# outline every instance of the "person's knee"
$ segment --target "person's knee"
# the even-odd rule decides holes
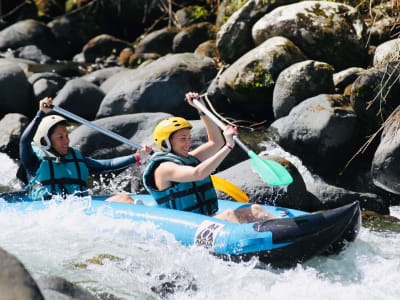
[[[258,204],[253,204],[251,207],[252,215],[257,219],[259,219],[270,216],[269,215],[268,212],[260,205]]]

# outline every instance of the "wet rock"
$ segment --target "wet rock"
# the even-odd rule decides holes
[[[380,143],[376,151],[372,162],[371,173],[372,178],[375,185],[385,190],[395,194],[400,194],[400,172],[398,166],[400,159],[400,141],[398,133],[397,135],[398,130],[400,114],[399,110],[400,106],[398,106],[391,117],[386,122],[381,137]]]
[[[13,255],[0,248],[0,282],[1,298],[4,299],[32,300],[44,300],[43,294],[41,292],[36,283],[31,276],[22,263]]]
[[[29,119],[25,116],[21,114],[15,113],[9,113],[3,117],[0,121],[0,152],[4,152],[14,159],[19,159],[19,140],[22,133],[25,128],[29,123]]]
[[[318,173],[328,175],[336,174],[342,170],[347,162],[359,148],[363,139],[360,122],[351,107],[349,102],[341,95],[330,95],[322,94],[315,97],[307,99],[292,109],[290,113],[285,117],[279,119],[272,123],[271,127],[277,129],[277,142],[285,149],[301,158],[305,164]]]
[[[321,205],[316,199],[308,195],[304,181],[296,167],[286,160],[280,157],[263,155],[262,154],[261,158],[265,160],[273,160],[278,162],[285,166],[294,179],[293,183],[287,186],[271,186],[264,182],[260,176],[252,169],[251,162],[251,158],[236,164],[232,167],[216,174],[216,175],[229,181],[238,187],[250,197],[250,203],[254,203],[272,205],[298,209],[308,211],[317,210]],[[218,192],[218,196],[223,199],[231,199],[228,195]]]
[[[42,292],[46,299],[63,300],[94,300],[99,299],[87,291],[63,278],[55,276],[41,276],[37,281],[38,284]]]

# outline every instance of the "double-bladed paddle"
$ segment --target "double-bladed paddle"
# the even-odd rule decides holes
[[[85,119],[61,108],[53,105],[46,105],[47,107],[58,113],[78,122],[94,129],[102,133],[123,143],[125,143],[137,149],[141,149],[142,146],[131,141],[130,140],[104,128],[100,127],[93,123],[88,121]],[[243,202],[248,203],[249,199],[247,195],[236,186],[228,181],[219,177],[212,175],[212,180],[215,188],[229,195],[234,199],[239,202]]]
[[[245,151],[252,160],[251,163],[252,168],[263,180],[263,181],[269,185],[277,186],[282,185],[288,185],[293,182],[293,178],[284,166],[275,161],[271,160],[264,160],[251,150],[234,134],[233,138],[236,143]],[[200,109],[219,127],[223,130],[226,128],[226,125],[220,120],[211,112],[200,102],[194,98],[193,103]]]

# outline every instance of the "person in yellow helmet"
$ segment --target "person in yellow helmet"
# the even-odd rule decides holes
[[[211,181],[210,175],[220,164],[235,146],[233,135],[238,135],[236,127],[227,126],[222,135],[219,128],[203,113],[199,111],[200,117],[204,122],[208,136],[208,141],[195,149],[191,150],[191,125],[185,118],[173,117],[162,120],[154,129],[153,138],[156,145],[161,151],[153,155],[144,172],[143,179],[145,187],[161,207],[171,208],[204,214],[235,223],[254,222],[274,218],[263,207],[257,204],[249,205],[235,210],[229,209],[217,214],[218,208],[217,196]],[[188,103],[196,108],[191,99],[199,99],[199,94],[190,92],[185,95]]]
[[[70,195],[84,196],[88,195],[88,177],[90,173],[103,173],[124,168],[134,163],[144,159],[152,150],[149,146],[145,146],[134,154],[126,156],[109,159],[98,160],[87,157],[83,157],[80,152],[76,149],[69,147],[69,140],[66,119],[58,115],[49,115],[50,109],[48,108],[52,103],[52,99],[47,97],[39,102],[39,110],[36,116],[27,127],[21,137],[20,142],[20,158],[25,169],[29,183],[26,188],[29,192],[29,196],[34,200],[49,199],[55,195],[65,196]],[[127,194],[118,194],[108,198],[106,201],[134,203],[131,197]]]

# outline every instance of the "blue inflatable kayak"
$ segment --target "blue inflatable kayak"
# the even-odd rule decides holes
[[[144,205],[140,205],[110,202],[103,201],[110,196],[93,196],[90,207],[85,210],[87,215],[95,214],[106,207],[113,218],[125,218],[140,222],[145,221],[151,221],[161,229],[173,234],[176,240],[187,246],[195,245],[207,248],[212,253],[223,258],[239,262],[248,260],[255,256],[261,261],[276,267],[289,267],[302,262],[316,255],[337,252],[344,248],[346,243],[355,239],[361,226],[361,216],[358,201],[335,209],[311,213],[297,210],[263,205],[265,209],[277,218],[269,221],[243,224],[235,224],[204,215],[158,207],[151,195],[130,195],[134,199],[143,201]],[[12,208],[23,212],[46,209],[49,204],[41,201],[33,201],[23,193],[7,193],[0,195],[0,210]],[[219,212],[229,208],[235,209],[249,204],[223,200],[219,200]],[[287,213],[282,217],[282,212]]]

